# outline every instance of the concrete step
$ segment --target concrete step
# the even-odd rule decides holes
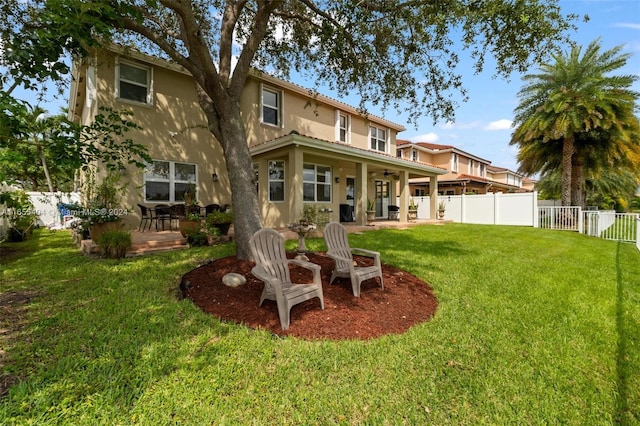
[[[176,238],[178,239],[167,240],[169,239],[159,240],[152,240],[133,242],[130,250],[150,250],[161,249],[166,247],[181,246],[187,246],[187,238]]]

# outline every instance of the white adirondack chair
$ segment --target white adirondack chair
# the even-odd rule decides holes
[[[380,257],[380,253],[375,251],[358,248],[350,248],[347,235],[348,235],[346,228],[338,222],[331,222],[324,228],[324,237],[328,250],[327,255],[335,260],[335,267],[331,277],[330,284],[337,278],[342,277],[350,278],[354,296],[360,297],[361,282],[373,278],[379,278],[381,288],[384,289]],[[360,267],[355,266],[352,254],[354,251],[373,258],[375,262],[373,266]]]
[[[250,239],[250,248],[256,265],[252,270],[252,275],[264,282],[264,288],[260,300],[259,307],[267,299],[276,301],[282,330],[286,330],[290,324],[290,311],[292,306],[316,297],[320,299],[321,308],[324,309],[324,303],[320,270],[321,266],[302,260],[287,258],[284,246],[284,237],[275,230],[265,228],[256,232]],[[290,281],[289,264],[294,264],[313,271],[313,284],[295,284]]]

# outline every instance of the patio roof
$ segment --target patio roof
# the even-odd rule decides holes
[[[334,142],[296,133],[292,133],[253,146],[249,148],[252,155],[259,155],[290,146],[298,146],[314,150],[316,154],[320,154],[338,156],[342,159],[357,162],[366,162],[373,165],[372,171],[376,172],[376,169],[389,171],[390,173],[396,170],[403,170],[409,173],[410,177],[414,177],[432,175],[441,175],[447,173],[446,169],[428,164],[400,158],[388,154],[355,147],[348,144],[338,142]]]

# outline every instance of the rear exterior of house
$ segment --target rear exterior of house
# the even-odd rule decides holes
[[[256,187],[261,205],[264,226],[278,228],[297,221],[305,204],[314,204],[323,214],[324,220],[366,223],[365,212],[367,199],[375,199],[377,219],[387,218],[389,205],[398,195],[402,201],[400,219],[405,220],[409,197],[409,179],[421,178],[436,182],[437,176],[447,171],[423,162],[410,161],[396,157],[396,134],[405,129],[401,125],[373,116],[363,117],[355,108],[324,96],[315,94],[302,87],[255,71],[246,83],[241,99],[241,108],[256,176]],[[129,50],[113,47],[74,65],[69,114],[72,119],[84,124],[90,123],[102,106],[130,110],[134,113],[132,119],[143,128],[126,135],[147,146],[153,161],[144,171],[131,167],[122,171],[128,190],[124,202],[126,206],[182,203],[185,190],[190,183],[196,183],[199,204],[229,204],[231,199],[223,150],[206,127],[206,119],[197,101],[194,83],[188,72],[176,65]],[[125,222],[133,227],[138,225],[140,210],[134,209]]]

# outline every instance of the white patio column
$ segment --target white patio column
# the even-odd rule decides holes
[[[430,219],[435,219],[439,216],[437,214],[438,204],[438,184],[437,175],[432,175],[430,178]]]
[[[288,204],[289,202],[288,218],[286,218],[286,224],[297,222],[302,212],[303,208],[303,152],[299,147],[295,146],[289,153],[289,157],[288,161],[289,165],[288,171],[289,175],[285,179],[285,184],[288,184]]]
[[[356,163],[356,174],[355,197],[354,204],[356,212],[356,224],[361,225],[366,225],[366,214],[368,191],[368,180],[367,163]]]
[[[408,222],[408,208],[410,197],[411,197],[409,183],[408,172],[401,170],[399,173],[399,208],[400,206],[399,214],[400,222]]]

